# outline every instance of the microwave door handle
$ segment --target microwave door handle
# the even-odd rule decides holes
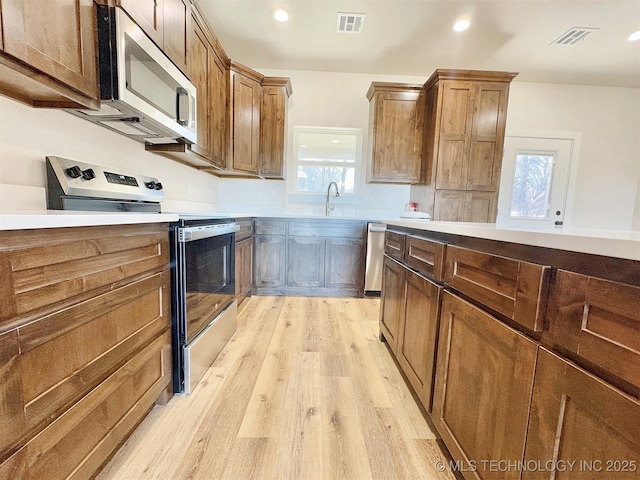
[[[176,121],[181,125],[186,126],[188,123],[190,114],[189,95],[188,91],[182,87],[177,87],[176,92]],[[183,116],[183,112],[187,114]]]

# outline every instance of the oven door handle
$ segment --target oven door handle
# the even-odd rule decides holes
[[[184,243],[232,233],[239,231],[241,227],[236,223],[229,223],[225,224],[220,224],[201,226],[178,228],[178,242]]]

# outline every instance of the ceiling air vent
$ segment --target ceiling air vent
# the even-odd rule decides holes
[[[337,33],[349,33],[354,34],[361,33],[363,26],[365,14],[357,13],[346,13],[338,12],[337,21]]]
[[[584,40],[588,35],[595,31],[599,30],[599,28],[591,27],[573,27],[561,35],[550,44],[553,45],[574,45],[579,42]]]

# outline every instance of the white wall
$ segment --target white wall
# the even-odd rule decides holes
[[[640,89],[548,84],[520,83],[516,80],[511,84],[507,121],[507,136],[512,131],[569,131],[582,133],[575,192],[572,201],[571,227],[586,228],[619,229],[626,230],[632,228],[634,212],[640,209],[639,183],[640,175]]]
[[[634,216],[633,218],[631,230],[640,230],[640,177],[639,177],[636,196]]]
[[[125,171],[158,177],[163,184],[166,197],[162,205],[163,211],[203,211],[216,209],[218,179],[213,176],[145,151],[144,145],[62,111],[46,109],[35,109],[0,96],[0,210],[19,209],[46,209],[44,189],[46,185],[45,156],[50,155],[64,157],[119,169]]]
[[[366,158],[366,148],[368,131],[369,103],[365,95],[372,81],[390,81],[410,83],[423,83],[427,77],[419,77],[355,74],[328,72],[263,70],[259,72],[269,76],[285,76],[291,79],[293,94],[289,100],[287,137],[286,142],[288,163],[293,151],[293,126],[308,126],[358,128],[363,129],[363,157]],[[295,203],[289,200],[286,181],[226,180],[219,186],[219,203],[231,205],[250,205],[259,200],[256,209],[267,213],[275,208],[285,208],[288,213],[324,214],[324,196],[320,196],[317,203]],[[363,184],[357,192],[357,203],[344,203],[347,199],[343,197],[336,200],[336,212],[345,215],[353,214],[397,216],[409,199],[409,185],[395,185]]]

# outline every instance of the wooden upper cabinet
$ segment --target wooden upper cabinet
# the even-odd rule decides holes
[[[47,8],[43,3],[25,0],[2,0],[0,7],[0,16],[3,41],[0,56],[0,93],[35,107],[98,108],[98,93],[96,39],[96,11],[93,0],[59,0],[53,8]]]
[[[425,106],[424,133],[422,147],[422,182],[430,186],[428,203],[426,207],[434,220],[451,221],[495,222],[502,159],[507,110],[509,86],[516,74],[507,72],[452,70],[438,69],[425,84]]]
[[[164,1],[172,1],[170,0],[119,0],[119,4],[142,29],[158,47],[163,48],[164,36],[163,9]]]
[[[191,8],[189,0],[118,0],[118,3],[152,40],[176,65],[183,72],[187,73],[187,58],[189,47],[188,38],[190,34]]]
[[[421,94],[422,86],[406,84],[373,82],[367,93],[367,98],[370,102],[369,131],[368,152],[371,163],[368,169],[368,182],[416,184],[420,178],[420,169],[423,109],[424,98]]]
[[[232,61],[231,66],[232,90],[232,150],[231,154],[233,170],[257,175],[259,171],[260,114],[262,98],[261,83],[264,76]]]
[[[227,91],[229,79],[229,74],[226,64],[224,53],[220,54],[221,48],[214,47],[209,49],[209,97],[210,107],[209,126],[211,161],[214,165],[220,168],[226,168],[227,164],[227,124],[228,112]]]
[[[286,121],[288,99],[292,93],[290,78],[265,77],[262,82],[262,101],[260,125],[260,164],[259,173],[263,178],[284,179],[285,173],[285,155]]]
[[[188,0],[161,0],[164,2],[163,15],[163,50],[182,72],[187,72],[187,60],[189,44],[188,39],[190,34],[191,24],[191,8]]]
[[[483,461],[493,460],[514,463],[523,460],[529,416],[531,397],[538,347],[536,343],[502,323],[489,314],[452,294],[445,291],[443,297],[438,342],[437,363],[433,409],[431,418],[454,460],[468,466],[475,462],[477,471],[468,468],[461,473],[468,479],[520,479],[520,471],[516,468],[498,471],[483,467]]]
[[[559,465],[573,465],[572,469],[550,478],[550,470],[533,469],[523,472],[522,480],[558,478],[583,478],[592,480],[617,479],[638,479],[638,460],[640,456],[640,402],[574,365],[544,349],[540,349],[536,370],[524,464]]]
[[[212,155],[211,141],[212,131],[210,124],[211,112],[211,103],[209,83],[210,81],[210,67],[211,57],[209,43],[202,29],[198,24],[194,22],[193,30],[190,36],[188,62],[190,79],[196,88],[197,92],[197,143],[191,146],[191,150],[205,158],[210,159]]]

